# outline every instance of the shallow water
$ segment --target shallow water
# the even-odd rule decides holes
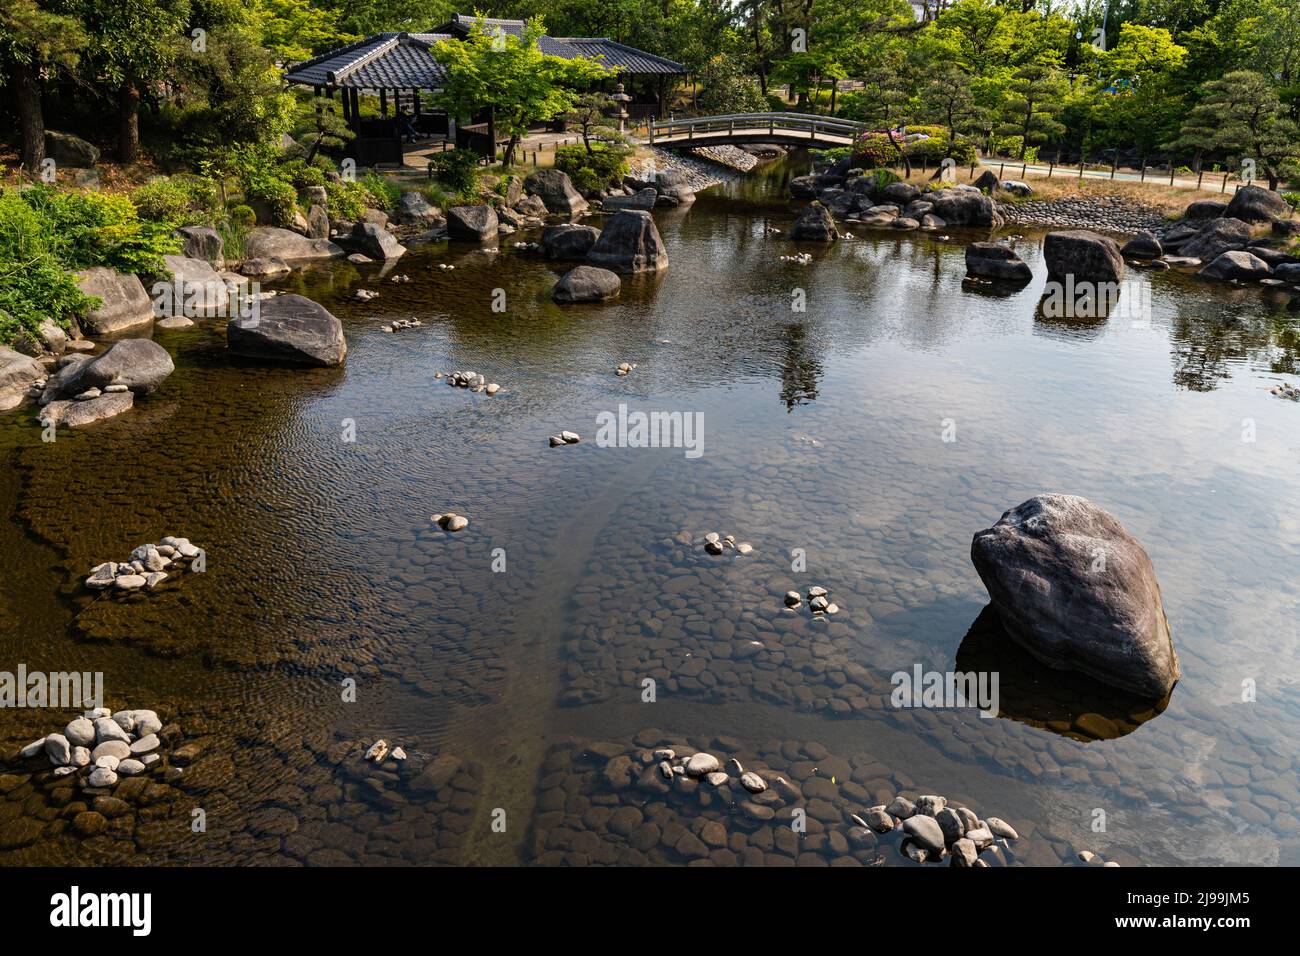
[[[672,263],[660,278],[630,282],[616,304],[560,309],[548,297],[558,270],[504,242],[498,254],[441,243],[413,250],[388,272],[412,277],[406,285],[346,264],[296,275],[279,287],[316,297],[343,318],[350,349],[344,370],[312,371],[234,366],[220,324],[154,335],[176,357],[177,373],[131,413],[45,443],[28,410],[0,416],[3,602],[0,669],[104,671],[109,707],[155,707],[169,725],[163,752],[195,743],[180,783],[132,784],[131,809],[94,837],[71,830],[81,795],[25,777],[0,799],[0,863],[130,862],[289,863],[681,863],[693,858],[670,826],[720,820],[733,838],[712,862],[903,862],[895,853],[843,847],[844,816],[898,793],[943,793],[1020,829],[1014,863],[1059,863],[1085,847],[1127,863],[1300,863],[1296,728],[1300,410],[1267,390],[1296,369],[1299,313],[1285,295],[1211,286],[1167,272],[1130,274],[1150,294],[1151,320],[1050,321],[1040,310],[1044,270],[1035,236],[1018,245],[1039,278],[1011,296],[962,287],[964,236],[872,234],[814,251],[810,265],[779,262],[796,206],[780,197],[795,164],[781,164],[657,217]],[[1083,494],[1113,512],[1145,546],[1156,566],[1184,675],[1165,709],[1111,700],[1037,670],[976,627],[987,597],[968,558],[971,535],[1042,490]],[[723,799],[614,781],[608,763],[663,742],[705,749],[797,782],[835,776],[824,817],[792,848]],[[974,659],[1016,680],[1010,717],[888,707],[891,673],[918,665],[944,672]],[[205,547],[209,568],[126,600],[87,593],[79,584],[89,568],[172,533]],[[596,415],[628,408],[702,415],[704,451],[598,447]],[[0,710],[4,752],[64,726],[71,711]],[[842,611],[825,622],[782,609],[783,593],[824,585]],[[358,751],[380,736],[413,754],[407,773],[373,772]],[[504,387],[493,398],[446,386],[434,373],[473,368]],[[700,544],[710,530],[753,543],[753,555],[707,556]],[[1100,711],[1123,736],[1091,740],[1072,720]],[[470,516],[470,529],[452,536],[431,527],[428,515],[450,509]],[[417,786],[417,766],[441,760],[447,774]],[[424,326],[384,335],[381,322],[413,316]],[[583,443],[551,450],[546,437],[567,428]],[[626,805],[642,816],[613,822],[601,810]],[[193,808],[206,810],[207,832],[191,832]],[[349,298],[358,286],[381,292],[370,304]],[[803,549],[807,571],[791,571],[791,549]]]

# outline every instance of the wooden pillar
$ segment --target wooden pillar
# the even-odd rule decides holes
[[[414,113],[417,117],[422,115],[422,95],[419,89],[413,91],[414,107]]]
[[[356,87],[352,87],[345,90],[345,95],[349,98],[351,106],[352,122],[352,128],[355,133],[359,135],[361,128],[361,119],[359,105],[359,92]]]
[[[388,114],[387,89],[381,87],[379,91],[380,96],[381,116],[386,118]]]

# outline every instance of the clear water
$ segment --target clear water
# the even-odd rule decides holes
[[[658,279],[629,282],[616,304],[559,309],[548,296],[559,270],[506,244],[495,254],[440,244],[413,250],[390,271],[412,277],[403,285],[345,264],[296,275],[280,287],[314,296],[343,318],[350,347],[344,370],[237,368],[225,358],[221,325],[155,335],[176,357],[177,373],[131,413],[45,443],[27,411],[2,415],[0,669],[104,671],[109,707],[156,707],[171,726],[164,750],[197,743],[182,782],[148,784],[102,834],[83,837],[69,823],[89,800],[33,778],[0,798],[0,863],[684,863],[689,853],[609,830],[597,809],[622,805],[699,822],[708,817],[771,848],[730,802],[616,787],[603,769],[614,752],[636,756],[665,739],[795,780],[839,767],[830,804],[847,814],[900,792],[942,793],[1012,822],[1023,834],[1016,863],[1058,863],[1086,847],[1127,863],[1299,863],[1296,722],[1300,408],[1267,392],[1296,371],[1299,315],[1288,296],[1148,272],[1152,321],[1052,322],[1039,309],[1044,271],[1036,236],[1019,243],[1039,279],[1010,296],[962,287],[964,236],[874,234],[813,251],[810,265],[779,262],[797,206],[782,198],[793,162],[711,191],[687,210],[656,214],[672,263]],[[975,625],[987,599],[967,555],[971,536],[1027,497],[1046,490],[1085,495],[1114,513],[1145,546],[1156,566],[1184,675],[1164,710],[1091,697],[1082,685],[1037,671]],[[899,711],[887,705],[891,674],[916,665],[944,671],[975,659],[1015,677],[1013,714],[993,721],[957,710]],[[210,568],[129,600],[92,595],[79,584],[90,567],[167,534],[185,535],[208,550]],[[619,407],[701,414],[705,451],[598,447],[596,417]],[[419,790],[404,776],[371,773],[357,750],[382,736],[421,763],[454,756],[451,780]],[[761,860],[901,862],[897,855],[845,852],[828,821],[788,853],[780,838]],[[5,753],[66,723],[70,711],[0,710]],[[842,610],[827,622],[782,610],[782,594],[819,584]],[[504,387],[494,398],[446,386],[434,373],[473,368]],[[700,540],[712,530],[755,545],[749,557],[705,555]],[[1082,712],[1102,712],[1123,736],[1091,740],[1071,723]],[[469,530],[451,536],[431,527],[428,515],[450,509],[471,517]],[[424,326],[385,335],[382,322],[413,316]],[[583,443],[551,450],[546,437],[567,428]],[[206,810],[207,832],[191,831],[193,808]],[[382,293],[365,305],[350,298],[358,286]],[[791,549],[803,549],[807,571],[791,571]]]

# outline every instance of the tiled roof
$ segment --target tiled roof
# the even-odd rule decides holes
[[[445,78],[445,71],[432,52],[434,43],[466,36],[475,18],[458,15],[434,33],[380,33],[293,66],[285,76],[288,82],[306,85],[370,88],[436,88]],[[542,36],[537,42],[543,53],[566,58],[585,57],[596,59],[615,71],[642,74],[679,74],[687,72],[683,64],[604,38],[557,38]],[[483,19],[490,28],[499,26],[511,35],[520,35],[525,24],[523,20]]]

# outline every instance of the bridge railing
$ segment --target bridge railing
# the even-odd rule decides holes
[[[766,129],[770,134],[803,135],[815,140],[820,136],[844,137],[852,139],[866,130],[866,124],[832,117],[786,112],[733,114],[665,120],[652,120],[648,126],[648,139],[652,144],[658,139],[686,140],[711,135]]]

